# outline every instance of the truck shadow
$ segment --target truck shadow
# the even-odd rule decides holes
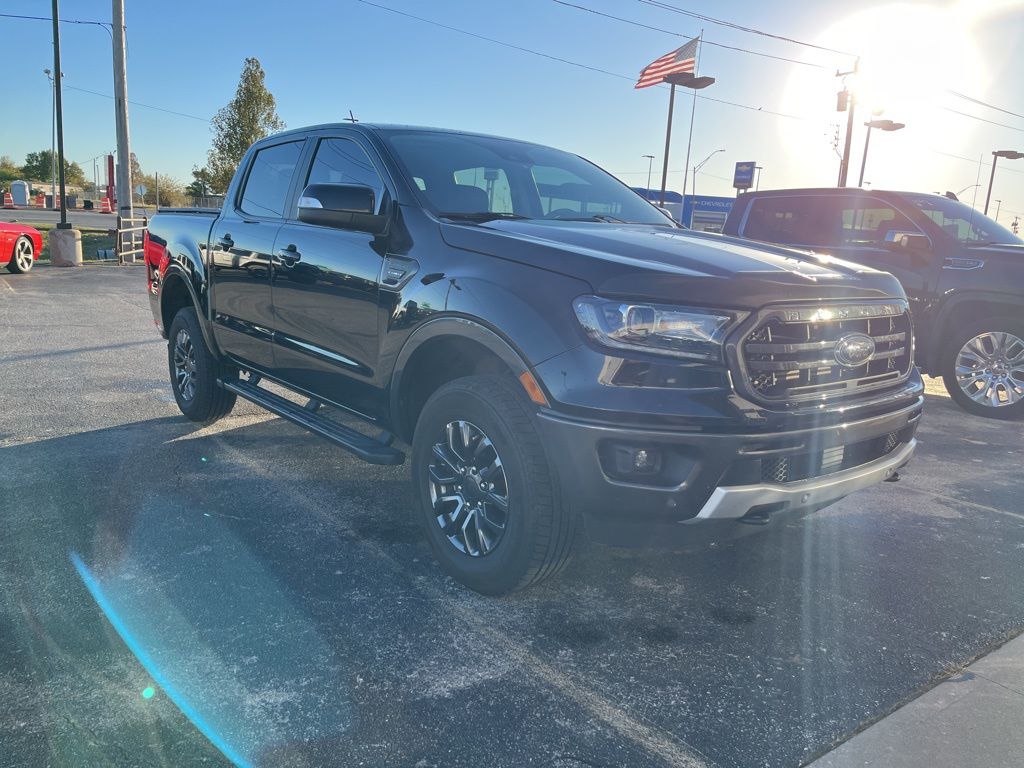
[[[953,661],[966,659],[1024,626],[1024,594],[1015,588],[1024,572],[1016,547],[1024,547],[1024,519],[967,513],[921,495],[876,488],[806,518],[780,520],[756,536],[681,551],[617,549],[585,544],[561,577],[500,601],[466,592],[438,570],[410,510],[407,469],[366,466],[276,419],[252,425],[234,416],[215,428],[199,430],[175,417],[0,449],[5,474],[0,478],[0,570],[11,589],[1,616],[18,662],[7,672],[45,692],[61,680],[79,680],[60,696],[38,696],[38,716],[54,723],[48,740],[72,745],[88,764],[108,760],[103,743],[116,743],[139,763],[157,742],[182,761],[214,758],[209,744],[238,764],[377,764],[512,765],[514,755],[571,754],[593,761],[613,753],[622,765],[659,765],[663,759],[600,715],[609,706],[699,750],[716,762],[796,765],[926,685]],[[182,715],[159,718],[136,706],[111,706],[92,695],[99,678],[112,698],[133,699],[148,679]],[[467,736],[465,728],[483,710],[497,713],[483,742]],[[984,590],[962,584],[977,562],[986,562]],[[91,723],[91,746],[81,746],[82,732],[67,723]],[[206,739],[182,737],[186,717]],[[959,426],[967,440],[989,426]],[[940,461],[925,441],[925,461]]]

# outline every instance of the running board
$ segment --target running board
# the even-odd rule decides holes
[[[406,460],[404,453],[360,432],[332,421],[308,408],[290,401],[256,385],[242,380],[221,381],[224,388],[287,420],[324,438],[369,463],[384,465],[400,465]]]

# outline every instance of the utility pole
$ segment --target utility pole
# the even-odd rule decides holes
[[[997,206],[994,218],[995,221],[998,222],[999,214],[1001,207],[1001,199],[997,199],[995,202],[997,203]]]
[[[855,116],[856,93],[847,89],[844,85],[847,95],[847,107],[848,117],[846,134],[837,187],[846,187],[850,161],[850,155]],[[859,66],[859,57],[856,57],[852,71],[843,73],[837,72],[837,76],[844,77],[857,74]]]
[[[134,217],[132,196],[131,157],[127,100],[125,27],[124,20],[124,0],[112,0],[113,54],[115,115],[117,149],[118,157],[116,187],[117,208],[119,219],[128,221],[128,226],[132,227]],[[133,232],[131,250],[136,249]],[[134,262],[134,253],[128,259]]]

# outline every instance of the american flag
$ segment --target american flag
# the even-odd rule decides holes
[[[635,86],[638,89],[652,86],[661,83],[669,74],[688,72],[694,72],[699,38],[695,38],[679,48],[657,59],[643,69]]]

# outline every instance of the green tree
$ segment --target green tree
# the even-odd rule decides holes
[[[0,156],[0,187],[7,188],[12,181],[15,181],[23,178],[23,171],[19,166],[15,165],[12,159],[8,155]]]
[[[246,58],[234,98],[214,116],[212,128],[214,135],[211,148],[208,152],[207,165],[210,192],[223,193],[229,184],[239,163],[247,149],[255,142],[286,127],[277,114],[275,99],[265,85],[265,73],[256,57]]]
[[[22,170],[25,180],[50,181],[52,173],[53,153],[48,149],[28,154]],[[77,163],[69,162],[65,156],[64,163],[65,183],[77,186],[84,186],[86,182],[84,171]]]
[[[193,167],[192,174],[193,180],[184,190],[186,195],[197,198],[204,197],[212,193],[212,181],[209,173],[206,168]]]

